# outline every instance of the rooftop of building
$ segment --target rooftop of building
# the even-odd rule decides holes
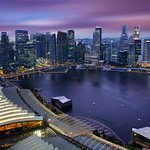
[[[150,127],[142,127],[144,128],[135,129],[137,128],[132,128],[132,131],[150,140]]]
[[[69,99],[64,96],[59,96],[57,97],[52,97],[52,99],[54,99],[58,100],[62,103],[65,103],[70,101],[72,99]]]

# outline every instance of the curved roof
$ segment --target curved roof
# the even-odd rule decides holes
[[[37,150],[58,150],[57,146],[55,149],[51,143],[50,145],[39,137],[35,135],[32,136],[31,136],[19,142],[7,150],[21,150],[19,149],[24,150],[29,150],[29,149],[35,150],[39,149]]]
[[[74,140],[75,140],[80,143],[86,146],[91,149],[98,150],[102,150],[100,149],[104,150],[106,149],[109,150],[107,149],[112,150],[127,150],[127,149],[115,144],[108,141],[106,141],[106,140],[91,134],[86,134],[84,135],[80,135],[74,138]]]
[[[5,87],[7,88],[2,88],[2,91],[5,96],[15,104],[17,104],[18,107],[22,107],[23,110],[27,110],[29,113],[33,113],[33,111],[25,102],[19,94],[19,93],[15,87]],[[24,89],[23,90],[24,92]]]
[[[28,110],[23,110],[22,107],[19,107],[8,99],[4,94],[2,90],[2,87],[0,87],[0,126],[1,126],[5,125],[19,122],[32,121],[41,121],[44,119],[41,117],[37,116],[36,117],[34,113],[29,113]]]

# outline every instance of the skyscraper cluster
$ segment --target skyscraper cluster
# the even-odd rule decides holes
[[[15,30],[15,43],[10,42],[6,31],[1,33],[0,50],[0,67],[5,71],[11,70],[16,68],[22,66],[29,68],[36,66],[36,61],[40,58],[48,60],[49,63],[55,65],[63,65],[67,62],[84,63],[85,57],[85,53],[91,51],[93,59],[98,58],[99,62],[101,60],[105,63],[116,65],[127,66],[125,65],[133,66],[137,66],[143,62],[150,63],[150,39],[148,38],[142,39],[140,36],[140,26],[134,26],[133,31],[131,36],[128,35],[128,25],[123,25],[122,30],[120,38],[102,38],[102,26],[97,26],[93,33],[93,39],[90,44],[90,42],[84,39],[84,43],[80,40],[75,40],[75,30],[69,30],[66,32],[58,31],[57,34],[51,34],[50,32],[44,33],[37,33],[29,35],[28,31],[22,30]]]
[[[84,60],[85,45],[80,41],[76,42],[75,39],[75,34],[74,30],[69,30],[66,32],[58,31],[57,34],[52,34],[49,32],[45,33],[47,34],[41,33],[31,34],[30,37],[28,31],[22,30],[16,30],[15,33],[15,42],[14,46],[13,44],[9,42],[9,38],[6,32],[2,32],[1,37],[0,50],[0,54],[1,58],[0,61],[0,65],[4,70],[6,67],[6,70],[15,65],[15,66],[34,67],[35,67],[37,58],[42,58],[46,59],[52,64],[64,64],[67,62],[83,62]]]
[[[111,64],[115,64],[123,66],[129,65],[130,66],[136,66],[142,63],[143,62],[150,62],[150,40],[148,39],[142,39],[140,36],[140,27],[138,26],[134,26],[132,36],[129,37],[128,34],[128,26],[126,25],[122,27],[122,31],[121,36],[120,38],[113,38],[115,39],[107,38],[103,38],[103,42],[102,42],[100,51],[103,52],[103,58],[104,62]],[[93,36],[93,42],[95,37],[96,36]],[[94,41],[93,44],[94,46]],[[94,47],[93,50],[94,52]],[[97,39],[98,41],[98,38]]]

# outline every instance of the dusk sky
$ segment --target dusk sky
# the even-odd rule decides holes
[[[111,37],[116,36],[120,37],[121,31],[121,27],[124,25],[128,25],[130,30],[129,35],[130,35],[134,25],[139,25],[141,28],[142,36],[146,36],[150,37],[150,0],[0,0],[0,31],[7,31],[10,36],[14,35],[15,29],[23,29],[27,30],[31,33],[40,32],[49,32],[53,33],[59,30],[65,31],[69,29],[74,29],[76,33],[76,37],[79,38],[88,37],[92,38],[92,34],[95,26],[100,25],[103,29],[103,37]]]

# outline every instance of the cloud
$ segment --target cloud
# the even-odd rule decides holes
[[[95,26],[100,25],[104,28],[104,35],[109,32],[114,33],[120,35],[121,31],[121,26],[125,24],[129,25],[130,30],[132,30],[133,26],[137,25],[141,26],[143,33],[150,32],[150,20],[149,22],[150,14],[150,10],[149,8],[150,4],[150,0],[91,0],[0,0],[0,31],[10,31],[18,29],[25,29],[31,32],[40,32],[51,31],[53,32],[59,30],[75,29],[80,36],[84,34],[87,36],[87,32],[90,36],[93,34],[89,32],[93,30]]]

